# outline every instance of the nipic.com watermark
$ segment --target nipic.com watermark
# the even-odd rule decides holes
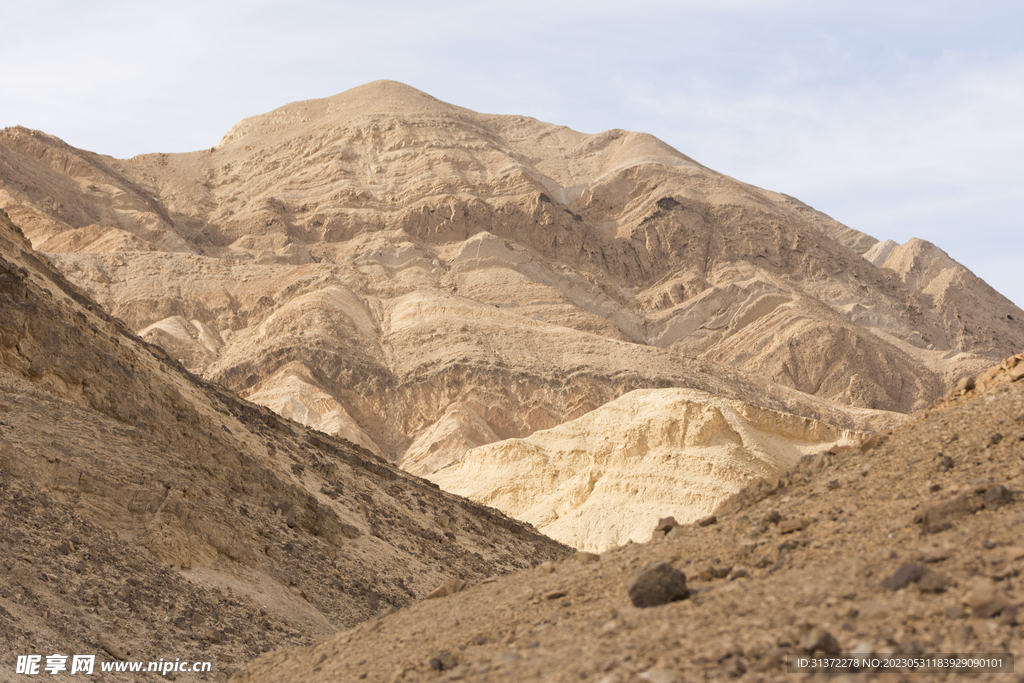
[[[179,658],[172,660],[162,658],[158,661],[100,661],[97,666],[96,655],[75,655],[54,654],[50,655],[17,655],[15,674],[27,675],[56,675],[60,673],[91,675],[95,673],[105,673],[124,672],[141,673],[145,672],[158,673],[165,676],[171,673],[196,673],[211,672],[213,663],[206,661],[183,661]]]

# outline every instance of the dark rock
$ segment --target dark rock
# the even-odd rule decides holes
[[[643,608],[656,606],[687,598],[689,594],[686,584],[686,576],[677,569],[664,562],[650,562],[630,576],[627,582],[627,592],[634,606]]]
[[[437,671],[445,671],[453,669],[457,666],[458,663],[456,659],[450,652],[444,651],[433,657],[428,662],[431,669]]]
[[[983,502],[986,509],[994,510],[999,508],[1008,503],[1012,502],[1013,497],[1012,492],[1002,485],[996,485],[988,490],[984,497]]]
[[[728,580],[732,581],[741,578],[747,577],[749,573],[747,569],[738,565],[737,567],[733,567],[727,576]]]
[[[919,590],[924,593],[936,593],[943,592],[948,589],[951,584],[951,579],[944,573],[930,570],[926,570],[924,575],[917,582]]]
[[[802,639],[800,647],[802,651],[811,654],[818,652],[829,654],[838,654],[841,650],[838,642],[834,636],[825,629],[819,627],[813,629]]]
[[[791,517],[782,521],[779,525],[779,529],[780,533],[785,534],[792,533],[796,531],[802,530],[810,524],[810,520],[804,517]]]
[[[912,563],[905,563],[898,568],[894,573],[882,582],[882,586],[888,590],[895,591],[905,587],[911,583],[915,583],[922,579],[929,570],[920,564]]]
[[[970,515],[977,511],[980,506],[973,496],[964,494],[944,502],[927,508],[921,515],[921,521],[927,533],[933,533],[945,524]]]
[[[1021,605],[1010,605],[1003,608],[999,620],[1000,624],[1011,626],[1017,625],[1020,623],[1019,616]]]
[[[673,528],[679,525],[673,516],[664,518],[660,518],[655,530],[658,532],[667,533]]]
[[[1009,606],[1008,601],[1001,595],[996,595],[988,600],[972,605],[971,610],[972,617],[977,618],[991,618],[1000,614],[1003,610]]]
[[[704,527],[712,525],[717,523],[717,519],[716,515],[710,515],[697,521],[696,523],[698,527]]]

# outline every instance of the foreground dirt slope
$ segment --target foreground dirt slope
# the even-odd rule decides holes
[[[958,381],[1024,346],[1024,313],[936,247],[916,239],[900,246],[861,234],[787,196],[755,188],[714,172],[649,135],[618,130],[589,135],[521,116],[492,116],[450,105],[400,83],[380,80],[329,98],[294,103],[241,122],[214,148],[187,154],[153,154],[122,161],[77,149],[43,133],[16,128],[0,131],[0,200],[37,247],[106,308],[194,371],[302,423],[339,434],[421,475],[460,458],[470,448],[555,427],[635,389],[689,387],[850,427],[841,416],[789,397],[780,403],[768,381],[834,404],[907,412],[927,406]]]
[[[37,255],[4,213],[0,212],[0,537],[0,645],[5,673],[15,654],[77,652],[151,661],[166,656],[215,661],[220,679],[229,667],[280,644],[304,642],[421,598],[446,579],[478,580],[562,555],[567,549],[497,512],[443,492],[350,443],[297,425],[190,375],[160,349],[146,344],[87,298]]]
[[[604,683],[674,682],[731,678],[749,682],[795,680],[785,669],[785,652],[938,653],[1013,653],[1019,662],[1024,652],[1024,545],[1021,541],[1024,439],[1024,360],[1024,353],[987,372],[977,387],[941,403],[870,451],[807,456],[796,468],[774,480],[757,482],[721,506],[714,524],[684,526],[656,533],[652,542],[625,546],[596,557],[583,554],[471,587],[456,595],[421,603],[304,648],[276,651],[251,662],[236,682],[349,681],[600,681]],[[631,573],[657,559],[684,571],[690,592],[688,599],[647,608],[633,607],[625,589]],[[960,675],[917,674],[906,678],[887,673],[887,680],[962,680]],[[988,674],[971,680],[1010,680],[1005,674]]]

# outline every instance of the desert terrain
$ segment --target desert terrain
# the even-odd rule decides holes
[[[3,501],[0,636],[7,652],[89,651],[120,661],[184,655],[217,663],[201,680],[507,680],[680,681],[705,678],[784,679],[785,652],[870,650],[877,653],[1017,651],[1018,555],[1014,532],[1022,444],[1024,313],[934,244],[877,240],[788,197],[719,174],[647,134],[616,130],[590,135],[526,117],[477,114],[393,81],[377,81],[326,99],[297,102],[238,123],[210,150],[112,159],[21,126],[0,131],[0,495]],[[637,608],[627,595],[634,571],[655,561],[686,582],[670,604]]]
[[[350,441],[417,475],[437,476],[452,490],[468,493],[475,483],[453,481],[468,451],[563,425],[635,390],[679,388],[807,418],[845,432],[865,434],[891,427],[990,365],[1024,347],[1024,313],[935,246],[916,238],[902,245],[860,234],[792,198],[722,176],[647,134],[615,130],[589,135],[525,117],[478,114],[398,83],[381,80],[326,99],[294,103],[240,122],[213,148],[188,154],[150,154],[123,161],[76,149],[44,133],[14,127],[0,132],[0,202],[38,250],[107,311],[195,373],[287,418]],[[580,535],[598,521],[582,518],[558,538],[593,547],[646,533],[653,512],[605,542]],[[715,503],[709,499],[686,512],[673,500],[674,514],[693,517]],[[735,478],[721,488],[723,496],[739,490]],[[617,505],[611,500],[574,511]]]

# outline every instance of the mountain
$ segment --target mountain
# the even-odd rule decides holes
[[[996,366],[977,387],[954,395],[897,430],[885,443],[863,453],[809,455],[783,475],[754,483],[719,507],[714,524],[665,526],[648,542],[628,545],[597,555],[580,554],[466,589],[459,594],[419,604],[300,649],[281,649],[251,662],[236,683],[355,680],[382,681],[479,680],[500,682],[593,680],[680,683],[693,680],[793,681],[797,656],[920,659],[924,653],[981,654],[1004,661],[1003,673],[919,672],[926,680],[1001,680],[1024,651],[1021,572],[1024,556],[1020,535],[1024,415],[1024,353]],[[914,679],[908,672],[888,669],[845,676],[850,680]],[[668,592],[669,579],[675,571],[685,575],[685,590]]]
[[[813,421],[835,431],[864,434],[893,427],[995,361],[1024,347],[1024,313],[927,241],[879,242],[785,195],[759,189],[714,172],[649,135],[618,130],[589,135],[521,116],[484,115],[444,103],[405,85],[381,80],[329,98],[295,103],[238,123],[216,147],[187,154],[150,154],[122,161],[77,149],[43,133],[17,128],[0,131],[0,200],[36,247],[109,313],[203,378],[308,426],[344,438],[416,475],[432,475],[460,463],[471,450],[553,429],[637,390],[681,389]],[[474,482],[455,483],[447,473],[444,484],[469,492]],[[721,481],[722,496],[738,482]]]
[[[146,343],[104,311],[37,254],[8,216],[0,210],[0,504],[5,513],[0,518],[0,645],[13,654],[96,653],[118,659],[155,661],[168,655],[215,662],[222,673],[256,654],[286,644],[302,644],[421,598],[446,581],[475,581],[561,556],[569,550],[496,511],[444,492],[351,443],[299,425],[190,374],[160,348]]]

